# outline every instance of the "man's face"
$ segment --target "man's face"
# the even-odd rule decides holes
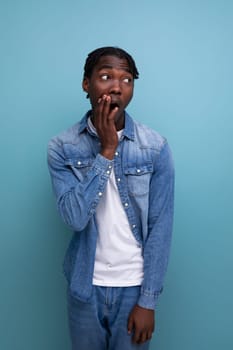
[[[122,123],[124,119],[124,110],[129,103],[133,95],[134,81],[132,74],[129,72],[129,68],[128,63],[126,59],[121,59],[115,56],[102,56],[99,60],[94,69],[90,78],[84,78],[83,83],[83,88],[89,95],[91,104],[93,110],[97,104],[99,99],[105,95],[110,96],[111,100],[111,109],[117,106],[118,110],[115,119],[116,124]]]

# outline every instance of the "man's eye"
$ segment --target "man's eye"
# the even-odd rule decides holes
[[[108,80],[109,78],[110,77],[106,74],[102,74],[104,75],[101,75],[101,79],[104,80]]]
[[[129,83],[133,80],[131,78],[127,77],[122,80],[126,83]]]

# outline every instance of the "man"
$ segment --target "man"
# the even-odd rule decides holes
[[[172,229],[173,207],[174,173],[172,158],[167,141],[156,132],[133,120],[125,110],[133,95],[134,81],[139,75],[133,58],[122,49],[113,47],[104,47],[95,50],[88,55],[84,68],[83,89],[90,99],[91,109],[80,122],[50,141],[48,149],[48,162],[59,211],[63,219],[73,230],[74,234],[67,252],[64,264],[64,270],[68,283],[68,308],[70,331],[73,350],[111,350],[148,349],[154,328],[154,314],[158,297],[162,290],[164,277],[168,260]]]

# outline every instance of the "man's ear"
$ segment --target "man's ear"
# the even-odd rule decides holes
[[[89,91],[89,79],[85,77],[83,80],[82,85],[83,90],[88,93]]]

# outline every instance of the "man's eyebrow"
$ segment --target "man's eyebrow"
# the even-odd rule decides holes
[[[103,69],[113,69],[114,67],[112,65],[108,64],[104,64],[102,65],[98,68],[98,72],[99,71]],[[122,68],[124,67],[120,68],[121,69],[131,74],[132,74],[132,73],[129,68]]]

